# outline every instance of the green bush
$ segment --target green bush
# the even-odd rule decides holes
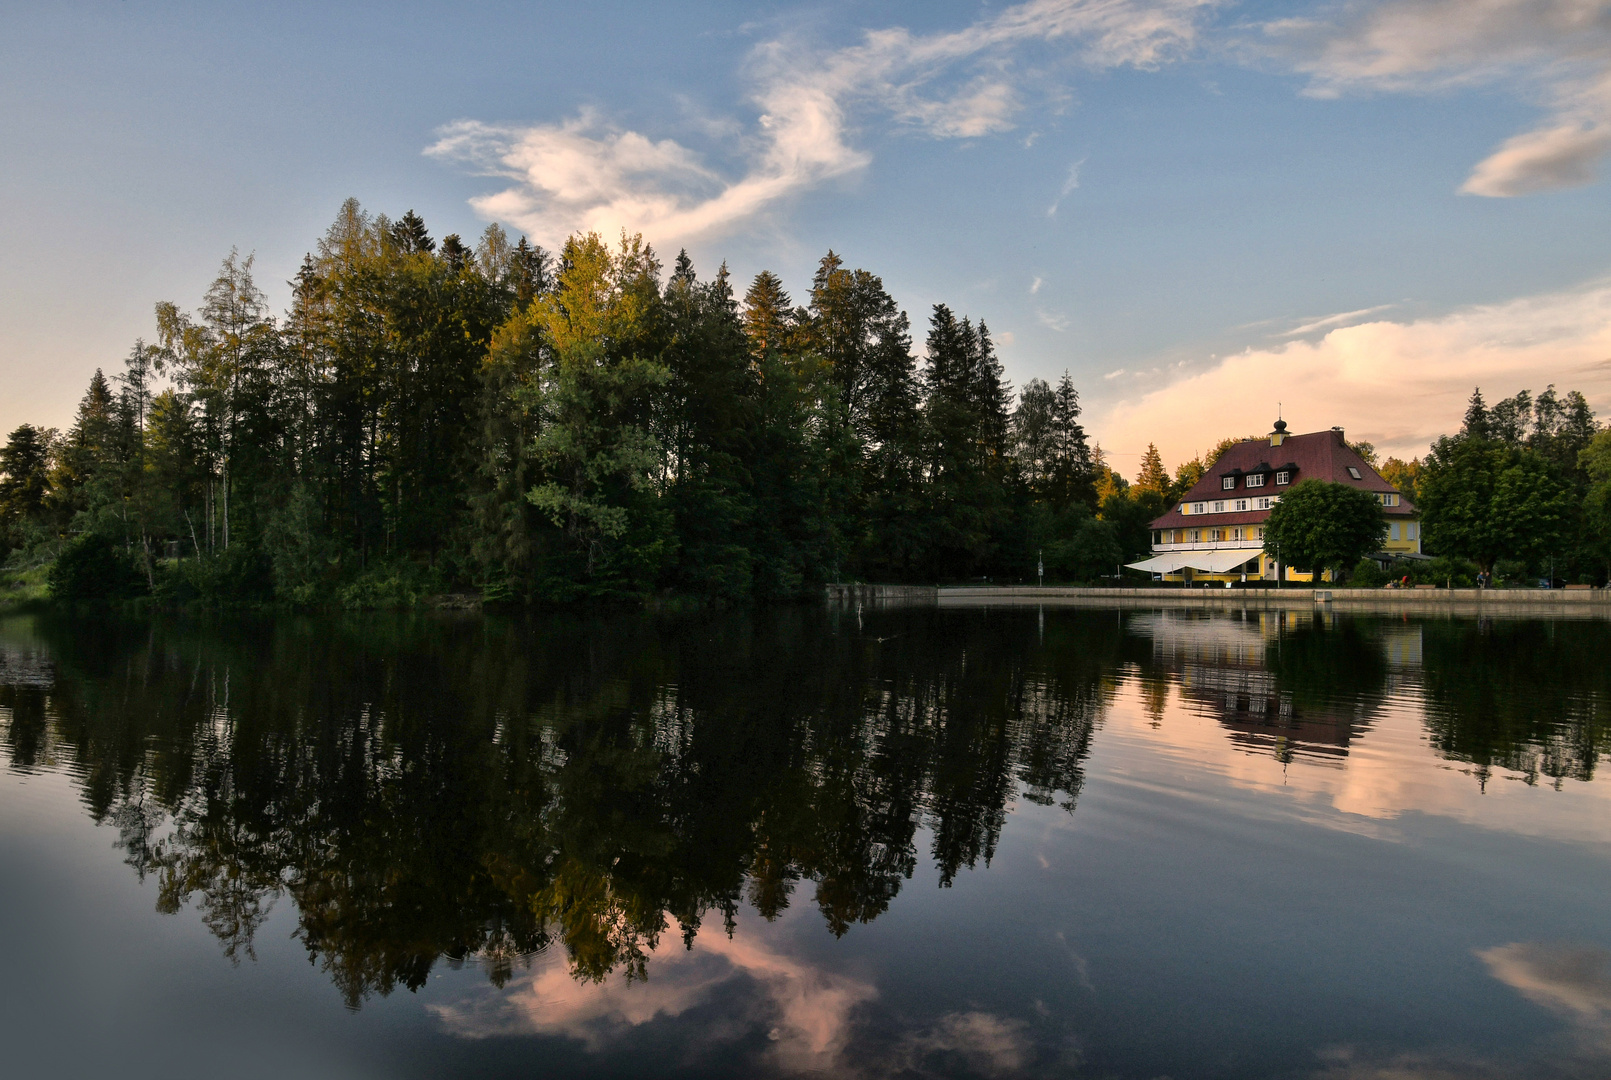
[[[1476,564],[1466,560],[1448,556],[1439,556],[1428,562],[1418,563],[1416,569],[1410,574],[1415,584],[1433,584],[1441,587],[1466,588],[1474,587],[1479,569]]]
[[[221,606],[252,605],[269,602],[273,595],[272,566],[263,552],[245,543],[236,543],[227,550],[198,557],[186,557],[165,565],[157,582],[156,595],[161,601],[181,604],[198,603]]]
[[[94,534],[84,534],[70,541],[52,566],[48,576],[50,594],[54,599],[71,600],[96,600],[125,599],[146,593],[146,580],[130,556],[110,540]]]
[[[1362,588],[1378,588],[1384,586],[1390,579],[1389,574],[1381,568],[1377,562],[1368,558],[1364,558],[1357,563],[1350,574],[1347,584],[1353,587]]]
[[[412,607],[428,594],[444,591],[444,583],[431,568],[407,561],[397,561],[373,564],[349,583],[336,590],[336,598],[341,607],[351,610],[390,609]]]
[[[1513,559],[1500,559],[1495,562],[1494,567],[1495,585],[1511,584],[1518,585],[1528,585],[1532,584],[1528,566],[1524,561]]]

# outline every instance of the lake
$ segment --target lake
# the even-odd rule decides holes
[[[0,616],[0,946],[6,959],[1,1025],[14,1077],[757,1077],[814,1073],[853,1077],[1583,1077],[1611,1075],[1611,800],[1599,756],[1611,731],[1611,623],[1591,621],[1009,607],[801,607],[738,613],[141,618],[55,612]]]

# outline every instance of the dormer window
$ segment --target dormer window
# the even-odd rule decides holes
[[[1263,474],[1251,474],[1246,477],[1245,486],[1249,488],[1263,487],[1265,478]]]
[[[1275,484],[1279,486],[1290,484],[1290,471],[1286,470],[1280,470],[1275,473]]]
[[[1236,479],[1234,475],[1222,477],[1222,490],[1233,490],[1236,485]]]
[[[1356,480],[1362,479],[1362,476],[1359,470],[1355,467],[1347,465],[1346,470],[1351,477]]]
[[[1192,504],[1192,514],[1202,514],[1206,512],[1206,503],[1200,502]]]
[[[1214,503],[1214,513],[1220,513],[1225,511],[1225,504],[1222,500]]]

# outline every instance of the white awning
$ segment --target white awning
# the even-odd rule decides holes
[[[1250,561],[1260,559],[1261,551],[1253,548],[1217,549],[1182,552],[1170,552],[1133,564],[1126,564],[1131,568],[1154,573],[1172,573],[1187,567],[1206,573],[1224,573],[1235,569]]]

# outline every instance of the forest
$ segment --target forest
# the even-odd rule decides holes
[[[165,604],[387,607],[444,597],[519,604],[682,596],[731,601],[811,596],[825,580],[963,581],[1101,582],[1150,549],[1149,523],[1202,475],[1231,439],[1169,472],[1151,445],[1133,482],[1116,473],[1080,423],[1080,397],[1070,378],[1007,383],[987,323],[936,304],[918,351],[910,321],[876,275],[825,254],[800,304],[773,272],[758,273],[741,295],[724,266],[702,278],[683,251],[667,270],[642,237],[573,236],[557,254],[489,226],[473,248],[455,234],[436,241],[412,210],[395,221],[348,200],[293,279],[290,309],[276,317],[253,277],[253,259],[231,252],[196,310],[158,302],[152,339],[135,341],[117,372],[95,372],[67,432],[23,423],[0,448],[0,551],[10,580],[67,599],[148,597]],[[1468,565],[1604,581],[1611,559],[1611,445],[1579,392],[1524,392],[1489,409],[1477,393],[1462,431],[1439,441],[1424,460],[1382,462],[1383,474],[1424,505],[1428,549]]]
[[[0,452],[2,537],[14,566],[56,564],[56,594],[371,607],[452,591],[513,603],[638,598],[664,593],[725,599],[798,597],[828,579],[946,580],[1032,576],[1039,555],[1059,578],[1095,577],[1146,545],[1144,512],[1122,521],[1098,517],[1101,459],[1081,428],[1079,395],[1069,380],[1007,385],[987,325],[938,304],[930,314],[920,365],[909,320],[874,274],[825,255],[800,305],[773,273],[759,273],[740,296],[724,266],[702,278],[683,252],[668,272],[641,237],[575,236],[556,254],[489,227],[473,250],[452,234],[437,242],[412,211],[393,221],[349,201],[295,276],[290,310],[275,318],[253,278],[252,259],[231,254],[195,312],[159,302],[153,341],[135,341],[119,373],[94,375],[68,432],[21,425]]]

